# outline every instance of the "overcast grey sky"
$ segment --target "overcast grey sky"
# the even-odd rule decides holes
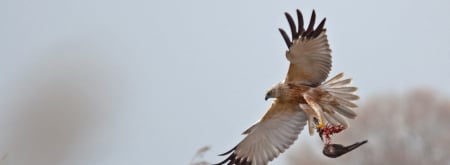
[[[294,12],[298,7],[309,20],[310,12],[315,9],[319,18],[326,17],[329,40],[333,53],[332,75],[343,72],[354,79],[354,84],[360,88],[361,102],[373,94],[391,92],[397,93],[420,87],[432,88],[444,95],[450,95],[450,0],[421,1],[417,0],[337,1],[244,1],[232,0],[222,1],[200,0],[189,1],[175,0],[160,1],[54,0],[1,0],[0,5],[0,121],[0,130],[4,135],[0,136],[0,153],[9,153],[10,163],[15,164],[34,159],[21,153],[27,149],[26,145],[19,147],[10,144],[59,143],[45,154],[29,154],[45,157],[63,157],[58,160],[46,161],[70,165],[86,164],[101,165],[187,164],[197,149],[205,145],[211,145],[212,149],[205,158],[214,162],[222,158],[214,156],[233,147],[242,137],[240,133],[260,118],[271,104],[263,100],[266,89],[284,78],[288,65],[284,55],[286,48],[277,28],[288,28],[283,12]],[[26,137],[54,138],[58,140],[31,140],[21,136],[35,129],[29,126],[42,127],[49,135],[43,135],[38,131]],[[304,132],[297,143],[305,142],[316,137],[307,137]],[[53,132],[63,130],[68,136],[61,137]],[[46,106],[58,103],[62,105],[50,107],[56,111],[48,111]],[[70,108],[73,103],[88,107]],[[46,129],[53,125],[64,125],[56,128]],[[272,164],[283,164],[282,158]],[[72,104],[60,103],[62,98]],[[28,123],[29,117],[37,121]],[[80,102],[72,102],[75,96]],[[40,120],[53,121],[46,124]],[[54,99],[47,102],[46,97]]]

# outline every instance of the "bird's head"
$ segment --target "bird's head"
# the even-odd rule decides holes
[[[281,92],[282,88],[282,83],[277,83],[277,84],[273,86],[273,87],[268,90],[265,96],[265,99],[266,101],[271,98],[277,98],[281,96],[282,90]]]
[[[274,98],[273,92],[274,94],[273,89],[272,89],[268,91],[267,92],[265,96],[265,98],[266,102],[269,98]]]

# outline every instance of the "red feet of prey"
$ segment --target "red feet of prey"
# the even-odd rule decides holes
[[[318,132],[320,137],[322,140],[323,141],[325,137],[325,144],[330,144],[331,140],[331,135],[337,133],[338,133],[345,129],[344,126],[340,125],[336,125],[326,124],[325,126],[321,128],[317,128],[317,132]]]

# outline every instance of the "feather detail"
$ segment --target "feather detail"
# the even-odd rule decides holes
[[[327,94],[320,99],[319,104],[324,107],[325,112],[332,114],[333,118],[343,124],[345,119],[333,112],[336,112],[348,118],[354,119],[357,115],[355,111],[351,109],[358,106],[352,102],[359,99],[359,96],[353,93],[357,91],[357,87],[350,86],[351,82],[351,78],[344,79],[344,73],[340,73],[335,76],[318,87],[322,91]]]
[[[353,93],[357,91],[357,87],[350,86],[351,82],[351,78],[344,78],[344,73],[339,73],[319,86],[311,89],[304,93],[303,96],[306,101],[312,110],[313,109],[320,121],[322,116],[328,123],[335,124],[340,124],[347,128],[348,124],[345,118],[354,119],[357,115],[353,108],[356,108],[358,106],[352,101],[358,100],[359,96]]]
[[[292,145],[302,130],[308,120],[305,112],[301,110],[297,104],[286,103],[282,103],[275,101],[269,110],[262,119],[244,132],[246,136],[238,145],[221,155],[219,156],[224,156],[228,155],[228,157],[216,165],[222,165],[226,164],[235,165],[266,165],[270,161],[274,159]]]

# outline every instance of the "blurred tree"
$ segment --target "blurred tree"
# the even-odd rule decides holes
[[[449,98],[441,98],[430,90],[424,89],[419,89],[402,96],[388,94],[376,96],[365,103],[358,109],[359,115],[355,120],[350,121],[351,125],[350,129],[336,135],[332,138],[333,142],[347,145],[361,140],[368,139],[368,143],[361,147],[336,159],[329,158],[322,155],[322,149],[323,145],[319,138],[315,139],[315,143],[300,143],[294,147],[288,154],[287,158],[290,165],[305,164],[364,164],[368,165],[389,164],[450,164],[450,132],[448,132],[450,125],[450,102]]]
[[[5,92],[0,103],[0,133],[0,157],[4,152],[9,154],[0,160],[0,165],[5,161],[11,164],[22,164],[45,165],[64,164],[77,157],[85,142],[98,125],[106,121],[112,108],[109,94],[112,82],[109,78],[113,72],[106,64],[102,58],[102,53],[96,51],[94,44],[82,40],[65,43],[52,47],[41,55],[27,67],[18,70],[17,79],[10,79],[9,92]],[[90,145],[88,150],[94,150],[96,146]]]

